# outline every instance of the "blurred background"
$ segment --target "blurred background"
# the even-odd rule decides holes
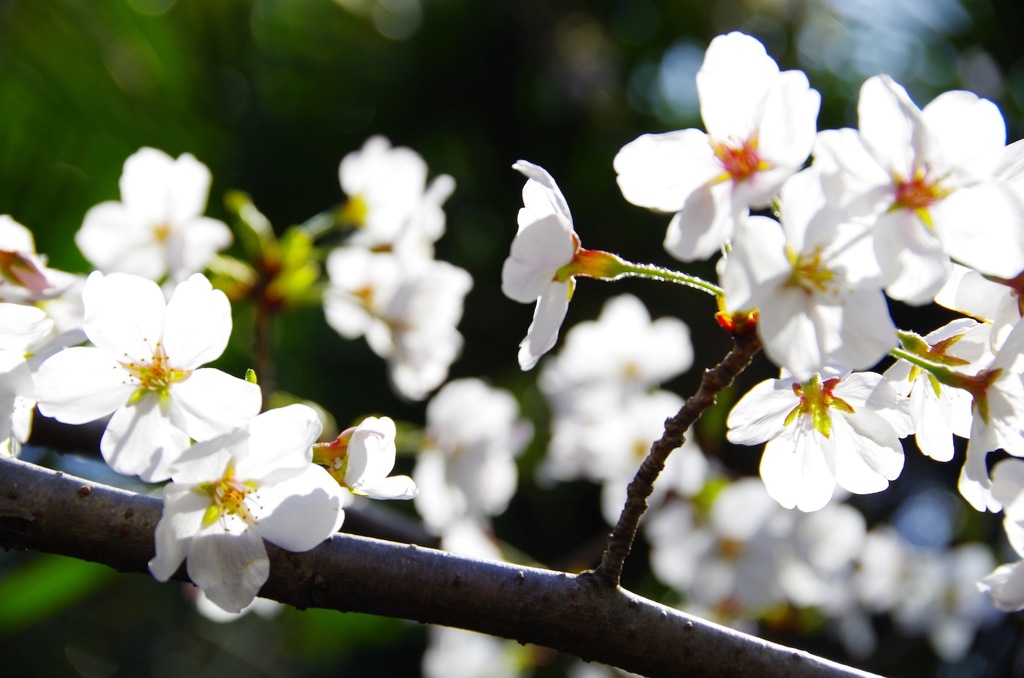
[[[496,535],[538,562],[580,570],[595,564],[604,531],[597,486],[582,482],[539,488],[533,472],[547,445],[547,413],[534,373],[520,373],[515,354],[533,313],[500,293],[500,269],[513,235],[523,179],[509,168],[520,157],[542,165],[556,178],[572,210],[584,247],[613,251],[628,259],[679,268],[661,247],[668,218],[626,204],[616,186],[611,158],[638,134],[701,126],[693,78],[711,38],[738,29],[758,37],[782,67],[803,69],[823,98],[819,129],[856,124],[856,96],[864,78],[885,71],[905,86],[920,106],[947,89],[967,88],[1001,106],[1012,141],[1024,134],[1024,8],[1014,0],[622,0],[608,1],[334,0],[0,0],[0,209],[31,229],[53,267],[84,273],[90,269],[71,239],[89,206],[116,198],[123,160],[144,145],[197,156],[215,177],[206,214],[229,221],[222,197],[229,188],[246,191],[279,231],[341,203],[338,162],[376,133],[422,154],[434,174],[451,174],[458,186],[446,205],[447,231],[436,255],[471,272],[474,281],[460,326],[466,345],[450,377],[476,376],[515,392],[537,435],[520,459],[520,489],[508,512],[495,520]],[[0,554],[0,654],[10,675],[224,675],[418,675],[426,638],[423,627],[396,620],[314,610],[285,610],[270,619],[254,614],[227,625],[199,616],[183,588],[56,557],[9,552]],[[344,426],[366,414],[381,413],[422,424],[425,404],[400,400],[387,385],[384,364],[360,341],[344,341],[326,326],[320,307],[289,309],[274,327],[279,388],[317,402]],[[1000,540],[998,519],[971,512],[954,491],[959,463],[937,465],[914,452],[901,479],[884,495],[858,498],[869,523],[897,518],[942,548],[966,539],[992,541],[1000,563],[1012,558]],[[628,291],[642,298],[654,317],[674,315],[689,323],[696,355],[695,367],[666,386],[684,397],[694,389],[701,371],[725,355],[729,339],[713,322],[714,303],[690,290],[635,280],[609,285],[583,280],[577,288],[566,325],[596,317],[606,298]],[[941,661],[922,638],[890,635],[881,620],[879,651],[856,662],[887,675],[1009,675],[1022,644],[1016,617],[1006,616],[981,631],[970,653],[954,662]],[[734,393],[700,424],[700,443],[736,474],[756,474],[759,449],[725,447],[722,423],[730,401],[775,370],[760,357]],[[791,625],[762,628],[766,636],[844,661],[854,661],[828,633],[801,637]],[[250,364],[252,314],[239,306],[231,350],[219,366],[237,374]],[[650,575],[642,544],[627,564],[627,587],[658,599],[666,592]],[[897,325],[926,332],[953,316],[893,305]],[[88,460],[30,449],[33,458],[87,475]],[[563,675],[568,661],[532,649],[536,675]],[[685,268],[713,280],[710,263]],[[411,505],[386,508],[413,516]]]

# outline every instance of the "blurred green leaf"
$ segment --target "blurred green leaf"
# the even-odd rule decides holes
[[[120,575],[106,566],[56,555],[42,555],[21,569],[4,577],[0,584],[0,635],[7,635],[27,628],[88,597],[106,586]]]

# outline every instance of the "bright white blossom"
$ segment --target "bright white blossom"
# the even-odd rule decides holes
[[[971,427],[971,396],[966,390],[942,385],[933,375],[902,360],[897,362],[885,372],[885,377],[903,397],[909,397],[910,411],[916,442],[922,453],[938,461],[950,461],[954,455],[953,435],[968,438]],[[923,337],[928,346],[927,359],[971,375],[992,358],[988,348],[988,338],[992,328],[963,317]]]
[[[0,454],[16,456],[22,443],[27,441],[31,426],[32,408],[36,394],[28,355],[52,333],[53,323],[42,310],[33,307],[8,303],[0,303]]]
[[[448,175],[440,175],[427,185],[427,166],[421,156],[411,149],[403,147],[392,147],[388,139],[382,136],[375,136],[368,139],[360,150],[346,155],[339,166],[339,181],[348,199],[340,211],[342,220],[357,230],[347,239],[347,244],[371,248],[386,246],[403,252],[432,254],[429,247],[444,234],[445,216],[441,206],[454,190],[454,180]]]
[[[859,129],[822,132],[815,148],[815,164],[832,176],[830,196],[841,206],[874,219],[877,254],[887,279],[887,291],[891,297],[914,304],[929,302],[951,274],[949,256],[986,274],[1012,278],[1024,268],[1024,203],[1003,176],[1019,164],[1024,145],[1005,147],[1006,125],[996,105],[965,90],[946,92],[919,110],[902,87],[885,75],[870,78],[862,85],[858,107]]]
[[[696,129],[644,135],[624,146],[613,160],[620,188],[627,201],[642,207],[675,213],[666,233],[665,246],[670,254],[686,262],[712,256],[732,237],[737,220],[746,216],[751,208],[767,207],[784,180],[804,165],[814,142],[820,98],[801,71],[781,71],[757,39],[736,32],[713,39],[695,80],[706,133]]]
[[[731,442],[748,445],[766,443],[760,466],[760,473],[769,494],[784,507],[810,511],[818,510],[829,502],[837,485],[854,494],[874,493],[885,489],[902,471],[904,460],[900,438],[912,431],[905,405],[891,386],[876,373],[857,373],[838,375],[827,373],[802,383],[792,378],[767,380],[757,385],[736,404],[728,418],[728,438]]]
[[[99,447],[105,459],[115,471],[153,482],[169,478],[169,465],[190,446],[190,439],[205,440],[241,425],[258,413],[262,401],[258,386],[202,365],[221,356],[232,330],[229,300],[198,273],[176,287],[169,302],[154,282],[133,275],[94,273],[88,278],[83,295],[85,310],[84,332],[94,346],[67,348],[44,361],[35,377],[40,412],[68,424],[82,424],[112,414]]]
[[[412,499],[417,493],[416,485],[409,476],[389,476],[395,465],[396,455],[395,437],[396,429],[394,421],[387,417],[368,417],[357,426],[344,430],[334,442],[316,445],[315,460],[326,467],[332,477],[353,494],[378,499]]]
[[[243,427],[213,439],[195,444],[171,466],[172,482],[164,487],[164,511],[155,533],[156,556],[149,563],[150,572],[160,581],[167,581],[187,558],[187,574],[215,605],[236,614],[251,603],[269,575],[269,563],[263,539],[289,551],[304,552],[316,546],[337,531],[343,522],[343,492],[325,470],[312,464],[311,447],[321,433],[321,425],[315,411],[301,404],[261,413]]]
[[[518,359],[522,370],[532,369],[540,357],[554,346],[576,283],[572,276],[563,276],[559,273],[572,263],[580,246],[566,201],[552,177],[542,167],[520,160],[512,166],[528,178],[523,190],[524,207],[518,212],[518,232],[511,245],[509,257],[504,262],[502,272],[502,293],[520,303],[536,303],[533,321],[520,347]]]
[[[187,153],[176,159],[157,149],[143,148],[126,160],[120,182],[121,202],[109,201],[95,206],[87,212],[81,229],[76,233],[75,241],[84,256],[100,271],[129,273],[155,280],[168,276],[171,282],[177,282],[204,268],[213,256],[231,243],[231,232],[223,222],[204,216],[211,180],[209,169]]]
[[[415,496],[416,508],[430,530],[443,534],[449,526],[465,518],[483,521],[504,511],[517,487],[518,476],[515,459],[532,437],[532,426],[519,418],[519,407],[514,397],[506,391],[492,387],[477,379],[462,379],[448,382],[427,405],[423,448],[417,456],[413,477],[420,492]]]
[[[829,363],[839,363],[854,369],[869,369],[897,345],[896,333],[879,283],[880,273],[863,226],[849,222],[844,214],[827,203],[816,171],[806,170],[790,178],[781,188],[781,225],[765,217],[750,217],[740,222],[730,256],[726,258],[721,279],[728,311],[759,309],[757,329],[768,357],[801,380],[806,380]]]
[[[1011,280],[995,279],[958,264],[954,264],[952,273],[944,286],[935,296],[935,302],[941,306],[954,310],[991,325],[991,345],[998,346],[1004,342],[1009,333],[1022,317],[1022,292],[1024,292],[1024,278],[1018,276]]]
[[[978,583],[978,589],[989,594],[998,609],[1009,612],[1024,609],[1024,462],[1016,459],[1005,459],[994,466],[992,473],[992,493],[997,501],[1002,504],[1005,514],[1003,526],[1010,545],[1020,559],[1013,563],[1000,565]]]

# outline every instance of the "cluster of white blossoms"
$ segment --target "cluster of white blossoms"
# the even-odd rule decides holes
[[[901,474],[904,464],[903,438],[913,435],[923,453],[942,462],[954,458],[954,437],[967,438],[968,450],[959,483],[960,494],[978,510],[998,511],[1021,500],[1004,484],[995,492],[986,459],[996,449],[1024,458],[1024,332],[1020,300],[1024,284],[1024,141],[1006,145],[1006,125],[996,105],[967,91],[947,92],[920,109],[901,86],[884,74],[869,78],[860,89],[857,129],[817,130],[820,97],[802,72],[781,70],[755,38],[734,32],[712,40],[695,81],[705,128],[644,135],[623,146],[613,162],[623,196],[637,206],[673,214],[663,245],[672,256],[686,262],[720,255],[718,286],[702,286],[718,296],[723,326],[755,328],[767,356],[782,369],[781,377],[758,384],[737,403],[728,418],[729,440],[746,445],[766,444],[759,468],[767,493],[784,507],[818,512],[830,503],[837,487],[854,494],[879,493]],[[548,173],[521,160],[513,166],[528,177],[519,227],[503,272],[503,292],[515,301],[538,304],[518,361],[528,370],[554,346],[578,277],[614,278],[646,272],[611,255],[582,249],[566,201]],[[577,471],[594,479],[610,466],[593,448],[613,437],[592,422],[576,426],[563,410],[579,409],[603,424],[611,418],[600,397],[556,397],[555,439],[545,470],[554,477],[569,478]],[[967,316],[924,336],[896,329],[889,314],[887,298],[913,305],[935,302]],[[998,569],[984,584],[1001,609],[1024,609],[1024,587],[1019,564]],[[587,374],[586,369],[563,370],[560,355],[541,381],[550,392]],[[1023,522],[1008,514],[1006,531],[1019,554]],[[684,275],[651,268],[648,277],[696,285]],[[867,372],[889,356],[898,359],[884,375]],[[587,366],[607,367],[615,361],[588,355]],[[623,321],[642,328],[650,320],[643,318]],[[564,351],[576,351],[571,338]]]
[[[433,244],[445,233],[445,215],[441,206],[454,189],[454,179],[444,174],[427,183],[427,165],[412,149],[391,146],[387,139],[377,136],[368,140],[360,150],[344,157],[339,168],[340,184],[347,197],[339,216],[352,231],[343,245],[330,252],[326,263],[330,284],[323,297],[327,322],[342,336],[351,340],[363,336],[372,350],[388,362],[391,381],[397,392],[410,399],[422,400],[446,380],[449,367],[459,355],[463,341],[457,327],[462,315],[463,300],[472,286],[472,278],[465,270],[434,258]]]
[[[31,232],[7,216],[0,217],[0,443],[5,453],[15,454],[30,435],[33,410],[70,425],[106,419],[99,452],[114,471],[164,485],[164,514],[157,527],[150,571],[161,582],[170,579],[185,561],[189,578],[200,588],[204,599],[230,614],[247,609],[270,574],[264,540],[291,551],[308,551],[339,530],[351,495],[411,500],[417,489],[409,476],[389,476],[395,464],[395,425],[388,417],[369,417],[331,443],[317,443],[323,429],[318,413],[304,404],[260,412],[264,400],[254,379],[241,379],[205,365],[222,356],[233,330],[230,299],[201,273],[233,239],[227,224],[203,216],[211,179],[209,170],[189,154],[176,159],[148,147],[127,159],[121,179],[121,202],[105,202],[88,211],[74,241],[97,270],[84,278],[51,269],[37,252]],[[419,274],[423,287],[404,290],[392,302],[393,321],[407,327],[390,354],[402,356],[392,373],[416,395],[443,379],[448,365],[421,367],[435,359],[429,330],[439,323],[454,326],[461,311],[443,314],[439,322],[415,298],[454,288],[460,301],[470,284],[465,272],[450,273],[441,262]],[[448,179],[415,197],[422,209],[407,223],[436,238],[444,228],[440,202],[452,190]],[[408,237],[396,248],[423,253],[428,247]],[[369,191],[366,204],[393,202]],[[399,374],[409,369],[426,373],[407,377]],[[443,353],[449,363],[458,348]],[[357,170],[342,174],[355,182]],[[421,329],[409,329],[419,316]]]

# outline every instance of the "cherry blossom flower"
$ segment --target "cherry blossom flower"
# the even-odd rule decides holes
[[[522,370],[532,369],[541,356],[554,346],[575,286],[575,276],[603,277],[614,255],[582,249],[566,202],[554,180],[544,169],[520,159],[512,167],[529,178],[523,190],[524,207],[518,212],[518,231],[502,270],[502,291],[508,297],[521,303],[536,303],[533,320],[520,347],[518,359]]]
[[[837,485],[854,494],[868,494],[884,490],[902,471],[904,460],[900,438],[912,431],[905,404],[880,375],[872,373],[837,374],[827,371],[822,377],[817,375],[804,382],[791,378],[767,380],[757,385],[738,402],[728,417],[728,439],[734,443],[750,445],[766,443],[760,466],[760,473],[769,494],[784,507],[810,511],[818,510],[829,502]]]
[[[814,142],[820,95],[809,86],[806,76],[800,71],[781,71],[757,39],[735,32],[712,40],[695,80],[707,134],[697,129],[643,135],[621,149],[614,160],[619,186],[626,200],[639,206],[675,214],[666,233],[665,246],[669,253],[685,262],[711,257],[732,236],[737,220],[747,215],[751,207],[767,207],[784,180],[804,165]]]
[[[1000,449],[1018,457],[1024,457],[1024,323],[1018,322],[997,351],[990,363],[974,375],[955,375],[955,385],[967,390],[972,396],[972,420],[965,461],[958,484],[961,494],[979,511],[998,511],[1001,507],[999,501],[991,493],[992,483],[988,472],[987,459],[988,453]]]
[[[84,332],[94,346],[67,348],[43,361],[35,378],[41,413],[69,424],[81,424],[112,414],[99,446],[106,462],[117,472],[155,482],[168,478],[170,464],[189,447],[190,439],[206,440],[245,423],[259,412],[261,397],[257,386],[214,369],[199,367],[221,356],[232,330],[229,300],[199,273],[178,285],[167,303],[158,285],[137,275],[93,273],[88,279],[82,296],[85,308]]]
[[[465,518],[482,521],[505,510],[517,487],[518,475],[515,460],[532,437],[532,426],[519,418],[519,407],[514,397],[506,391],[492,387],[477,379],[459,379],[448,383],[432,398],[426,409],[425,443],[417,456],[413,477],[420,492],[415,496],[416,508],[429,529],[439,534],[445,533],[448,527]]]
[[[409,476],[389,476],[395,465],[396,453],[395,441],[396,429],[394,421],[387,417],[368,417],[357,426],[344,430],[334,442],[315,445],[314,458],[317,463],[324,465],[335,480],[353,494],[378,499],[412,499],[417,493],[416,485]]]
[[[223,222],[202,216],[206,206],[211,179],[210,170],[188,153],[176,159],[157,149],[143,148],[126,160],[120,182],[121,202],[109,201],[95,206],[87,212],[82,226],[75,236],[75,241],[84,256],[100,271],[129,273],[155,280],[168,276],[171,282],[177,282],[203,269],[214,255],[231,243],[231,232]]]
[[[1022,292],[1024,292],[1024,275],[1007,280],[984,275],[974,270],[954,263],[952,273],[944,286],[935,296],[935,304],[954,310],[991,325],[991,342],[993,346],[999,346],[1004,342],[1009,333],[1022,317]]]
[[[896,334],[879,282],[880,273],[863,226],[847,221],[845,215],[827,204],[816,171],[806,170],[787,180],[781,191],[782,227],[767,217],[748,217],[739,224],[731,253],[726,259],[721,276],[728,311],[759,309],[757,329],[769,357],[802,381],[833,361],[857,370],[872,367],[897,344]]]
[[[28,356],[52,331],[53,323],[42,310],[29,306],[0,302],[0,454],[17,456],[21,443],[27,442],[32,420],[32,409],[36,394]]]
[[[815,148],[815,162],[832,175],[832,197],[840,204],[875,220],[876,251],[888,281],[886,289],[891,297],[917,305],[931,300],[952,272],[949,256],[983,273],[1008,278],[1016,276],[1024,267],[1024,202],[1006,179],[1024,153],[1024,145],[1005,146],[1005,123],[995,104],[966,91],[945,92],[921,110],[911,100],[903,88],[885,75],[872,77],[862,85],[858,107],[860,133],[844,130],[822,133]]]
[[[269,563],[263,539],[289,551],[308,551],[340,529],[344,516],[342,491],[325,470],[312,463],[311,447],[322,429],[314,410],[302,405],[293,405],[259,414],[239,429],[193,446],[171,465],[171,482],[164,487],[164,511],[155,533],[156,556],[148,563],[152,575],[160,581],[167,581],[187,558],[187,575],[213,603],[228,612],[238,613],[252,602],[269,575]]]
[[[965,390],[943,385],[926,371],[903,360],[895,362],[885,373],[885,377],[903,397],[909,397],[911,418],[913,422],[915,441],[923,454],[938,461],[950,461],[954,455],[953,436],[969,438],[971,426],[971,395]],[[963,318],[954,321],[924,337],[928,360],[970,373],[972,365],[975,372],[992,358],[988,347],[988,339],[991,328],[970,319]]]
[[[614,384],[629,392],[644,392],[685,372],[693,363],[693,351],[689,329],[683,321],[672,317],[664,317],[653,321],[643,302],[633,295],[623,294],[610,299],[605,303],[597,320],[578,323],[568,331],[564,345],[557,356],[547,360],[541,375],[541,384],[546,393],[553,395],[571,389],[588,388],[599,383]],[[556,396],[552,400],[572,400],[571,395],[564,398]]]
[[[75,279],[73,275],[52,269],[47,267],[44,259],[36,253],[34,237],[28,229],[7,215],[0,215],[0,300],[22,303],[31,303],[54,298],[60,295]]]
[[[327,323],[344,337],[354,339],[364,335],[372,351],[388,361],[391,382],[397,392],[410,399],[421,400],[446,380],[450,367],[461,351],[463,340],[457,329],[463,310],[463,301],[472,286],[472,278],[466,271],[446,262],[427,259],[410,260],[390,252],[375,252],[359,247],[346,246],[334,249],[328,257],[327,267],[330,283],[323,300]]]
[[[392,147],[388,139],[378,135],[368,139],[360,150],[344,156],[339,168],[339,181],[347,199],[340,212],[341,220],[357,230],[348,238],[347,244],[371,248],[386,246],[401,251],[417,251],[432,254],[428,248],[444,234],[445,216],[441,206],[455,188],[454,180],[448,175],[440,175],[427,185],[427,166],[421,156],[411,149],[403,147]]]

